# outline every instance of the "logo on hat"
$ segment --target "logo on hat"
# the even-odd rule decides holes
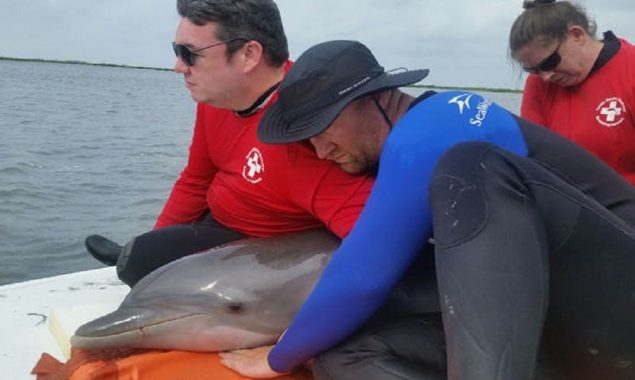
[[[366,76],[366,77],[354,84],[338,92],[339,97],[340,96],[349,92],[353,90],[367,82],[372,78],[370,76]]]
[[[453,103],[457,104],[459,108],[460,114],[463,114],[465,108],[469,109],[471,108],[470,103],[469,103],[472,96],[472,94],[463,94],[455,97],[449,100],[448,104],[452,104]]]
[[[265,167],[263,157],[261,153],[258,149],[254,147],[246,156],[246,163],[243,167],[242,175],[244,179],[253,184],[256,184],[262,181],[262,174],[264,173]]]
[[[598,113],[595,118],[598,123],[606,127],[615,127],[621,124],[625,119],[626,106],[620,97],[612,97],[604,100],[596,109]]]

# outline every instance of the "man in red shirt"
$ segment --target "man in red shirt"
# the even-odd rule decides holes
[[[177,0],[177,8],[181,18],[173,45],[177,59],[174,70],[182,75],[192,97],[198,104],[193,136],[187,164],[174,186],[153,230],[135,238],[123,247],[97,234],[86,238],[87,249],[99,260],[112,265],[116,263],[119,277],[131,286],[151,271],[175,259],[243,237],[266,237],[325,226],[341,238],[349,232],[361,211],[373,183],[372,178],[351,176],[329,161],[319,160],[310,146],[300,143],[288,145],[271,145],[260,143],[256,136],[256,128],[263,113],[277,98],[277,86],[291,66],[285,37],[278,9],[272,0],[240,0],[229,3],[206,0]]]

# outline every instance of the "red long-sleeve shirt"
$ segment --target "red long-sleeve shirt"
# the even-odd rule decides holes
[[[194,132],[187,164],[175,184],[166,204],[157,221],[155,228],[180,223],[192,223],[199,219],[205,210],[209,209],[216,220],[231,229],[252,237],[265,237],[314,228],[323,225],[342,238],[349,232],[361,211],[370,192],[373,182],[373,178],[346,174],[330,161],[318,159],[311,147],[303,143],[272,145],[262,143],[257,139],[256,130],[264,109],[251,116],[242,118],[227,110],[221,110],[205,104],[198,104]]]

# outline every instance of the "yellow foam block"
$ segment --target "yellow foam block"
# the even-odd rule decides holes
[[[71,349],[70,338],[75,332],[78,327],[87,322],[114,311],[113,304],[90,304],[86,305],[81,305],[61,307],[54,307],[51,312],[48,319],[49,323],[49,329],[57,345],[65,359],[69,358]]]

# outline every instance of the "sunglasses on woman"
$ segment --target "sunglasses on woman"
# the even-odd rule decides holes
[[[541,72],[546,72],[554,70],[561,62],[561,56],[558,51],[561,46],[563,42],[560,42],[554,51],[537,65],[532,67],[523,67],[523,70],[529,73],[534,74],[538,74]]]
[[[234,38],[222,41],[194,50],[190,49],[187,45],[179,44],[172,42],[172,46],[175,54],[177,57],[181,58],[184,63],[189,67],[193,66],[195,62],[195,57],[199,55],[197,53],[203,50],[207,49],[224,44],[238,40],[247,40],[244,38]]]

